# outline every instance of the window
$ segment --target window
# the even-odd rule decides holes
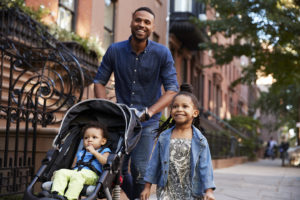
[[[205,75],[201,73],[200,76],[200,95],[199,99],[200,101],[200,106],[203,107],[204,107],[204,92],[205,84],[204,86],[205,82]]]
[[[219,85],[216,85],[216,88],[215,93],[216,91],[215,98],[215,113],[219,118],[220,116],[220,111],[222,104],[222,93],[221,89]]]
[[[174,11],[177,12],[192,12],[192,4],[193,0],[175,0],[174,5]]]
[[[241,101],[239,101],[237,107],[239,116],[240,115],[244,115],[245,113],[244,114],[243,109],[244,103]]]
[[[107,0],[105,0],[105,4],[104,21],[104,35],[103,46],[106,50],[109,46],[109,45],[113,43],[114,41],[114,30],[115,12],[115,1]]]
[[[77,1],[75,0],[59,0],[58,18],[57,21],[58,26],[59,26],[64,29],[70,31],[74,31],[75,29],[76,7]]]
[[[211,89],[211,80],[209,80],[208,89],[208,110],[211,111],[211,102],[212,98]]]
[[[187,74],[188,76],[187,71],[188,73],[187,68],[187,60],[185,59],[183,59],[181,65],[181,77],[182,83],[183,83],[187,82],[187,77],[188,79]]]
[[[234,105],[233,100],[230,96],[229,102],[230,112],[231,116],[232,115],[236,114],[234,112]]]

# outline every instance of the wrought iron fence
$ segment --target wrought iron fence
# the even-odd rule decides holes
[[[0,197],[10,194],[22,193],[30,181],[35,171],[35,167],[38,127],[46,127],[60,122],[61,118],[57,114],[66,110],[75,103],[81,100],[84,87],[84,79],[83,72],[77,60],[64,45],[55,40],[46,30],[44,27],[32,19],[17,8],[8,8],[0,2],[0,98],[1,102],[0,109]]]
[[[200,111],[200,115],[203,120],[208,119],[213,123],[217,130],[209,130],[203,131],[205,136],[207,139],[210,146],[210,148],[211,154],[213,159],[228,158],[228,157],[241,156],[246,156],[250,153],[248,152],[247,151],[248,147],[244,146],[241,142],[243,140],[248,139],[248,137],[238,130],[233,127],[229,124],[214,114],[202,108]],[[237,140],[240,139],[240,141]]]

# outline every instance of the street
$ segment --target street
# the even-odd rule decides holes
[[[215,170],[214,174],[215,176],[215,183],[217,187],[215,194],[216,200],[300,200],[300,168],[290,167],[281,167],[281,159],[276,159],[274,160],[259,160],[255,162],[250,162],[232,167]],[[156,200],[155,194],[152,194],[150,200]]]

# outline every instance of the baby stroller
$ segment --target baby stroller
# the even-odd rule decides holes
[[[82,140],[81,129],[87,122],[94,121],[99,121],[106,125],[109,133],[109,136],[107,144],[111,151],[106,164],[103,167],[103,171],[96,185],[92,190],[88,186],[83,189],[81,196],[85,196],[84,200],[90,200],[98,198],[115,199],[119,199],[120,193],[120,185],[121,167],[122,159],[125,153],[130,153],[137,143],[141,134],[141,125],[134,111],[122,104],[117,104],[107,100],[101,99],[89,99],[76,104],[69,109],[63,119],[58,134],[53,142],[53,149],[49,150],[46,157],[42,160],[42,165],[26,190],[24,196],[24,200],[46,200],[55,199],[50,196],[45,195],[49,189],[42,187],[42,191],[38,194],[34,193],[33,188],[38,182],[42,183],[49,183],[54,171],[63,168],[71,168],[73,162],[76,156],[76,152],[82,148]],[[88,195],[86,189],[90,189]]]

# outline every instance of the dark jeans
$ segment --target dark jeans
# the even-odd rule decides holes
[[[145,184],[144,177],[149,159],[152,152],[155,137],[155,133],[153,133],[153,130],[158,128],[158,122],[150,126],[143,127],[142,135],[137,145],[129,155],[125,155],[123,162],[122,171],[123,181],[122,188],[130,200],[133,200],[137,198],[140,198],[140,194],[143,190]],[[130,171],[129,173],[128,166],[130,160]]]

